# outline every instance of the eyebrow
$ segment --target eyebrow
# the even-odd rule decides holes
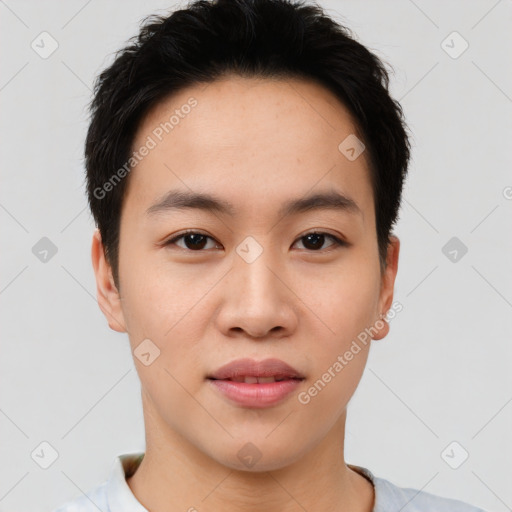
[[[186,191],[172,190],[167,193],[157,202],[147,209],[146,213],[150,216],[175,210],[194,209],[234,216],[236,212],[235,207],[229,202],[208,193],[199,193]],[[364,214],[355,201],[349,197],[336,191],[331,190],[306,196],[302,198],[289,200],[284,203],[277,214],[281,217],[291,216],[313,210],[335,210],[353,214]]]

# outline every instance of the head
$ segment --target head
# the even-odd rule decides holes
[[[386,336],[389,326],[382,318],[391,307],[400,241],[392,232],[398,213],[410,148],[400,105],[388,95],[388,75],[381,61],[317,6],[283,0],[200,0],[166,17],[150,16],[137,36],[97,78],[85,151],[89,203],[98,228],[94,235],[92,252],[99,303],[112,329],[128,333],[142,387],[147,427],[178,434],[203,454],[232,468],[242,466],[236,451],[250,441],[264,454],[257,469],[283,467],[318,445],[344,418],[345,409],[363,373],[371,340],[361,341],[365,331],[375,340]],[[210,387],[208,378],[219,366],[239,358],[278,358],[297,368],[305,378],[286,400],[266,408],[240,407]],[[296,413],[287,420],[288,430],[267,435],[292,408]],[[327,371],[331,376],[319,392],[308,391]],[[338,359],[349,350],[354,355],[344,364]],[[144,363],[137,355],[141,350],[151,354]]]

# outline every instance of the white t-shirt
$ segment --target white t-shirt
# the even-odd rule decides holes
[[[144,452],[125,454],[116,457],[108,480],[85,494],[63,504],[53,512],[105,512],[148,512],[135,497],[125,479],[133,474],[142,460]],[[366,477],[373,484],[375,491],[375,504],[372,512],[487,512],[482,509],[470,505],[462,501],[446,498],[409,488],[401,488],[384,479],[376,477],[367,469],[359,466],[348,464],[350,468]]]

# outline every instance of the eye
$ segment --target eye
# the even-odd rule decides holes
[[[196,231],[187,231],[169,240],[164,243],[165,246],[176,245],[186,250],[196,251],[200,251],[207,246],[207,239],[214,240],[214,239],[207,235]],[[184,240],[185,247],[179,245],[175,242],[182,239]]]
[[[315,252],[319,252],[318,249],[322,247],[326,239],[327,238],[332,240],[333,242],[330,247],[343,246],[347,246],[348,243],[333,235],[326,233],[320,232],[311,232],[304,235],[299,238],[297,241],[306,240],[305,244],[307,249],[311,249]]]
[[[214,241],[213,238],[200,232],[190,230],[182,233],[163,243],[166,246],[176,245],[185,250],[196,251],[200,251],[204,249],[211,249],[212,247],[207,248],[208,240]],[[327,247],[346,246],[349,244],[334,235],[326,233],[314,231],[306,234],[300,237],[298,241],[305,240],[305,248],[310,251],[317,252],[321,249],[327,239],[331,239],[333,243]],[[183,240],[184,246],[177,243],[177,242]],[[214,243],[212,248],[219,247]]]

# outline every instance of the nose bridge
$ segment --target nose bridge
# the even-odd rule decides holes
[[[253,237],[247,237],[236,247],[232,267],[229,273],[226,294],[223,298],[223,304],[218,318],[220,329],[226,333],[231,330],[243,330],[252,337],[264,337],[271,331],[279,332],[284,331],[289,332],[295,328],[296,317],[292,303],[293,295],[283,283],[287,281],[284,276],[279,278],[280,269],[284,267],[279,263],[278,252],[266,247]]]
[[[281,291],[277,289],[282,285],[274,274],[279,265],[270,245],[261,243],[252,236],[248,236],[236,247],[236,255],[233,267],[233,271],[240,286],[240,291],[242,295],[240,298],[243,303],[246,299],[250,302],[266,299],[266,303],[272,302],[275,293],[280,294]]]

